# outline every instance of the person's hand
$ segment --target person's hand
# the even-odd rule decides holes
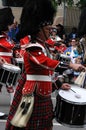
[[[4,65],[2,64],[6,63],[5,59],[1,57],[0,58],[0,65]]]
[[[68,90],[72,87],[67,83],[63,83],[61,87],[61,89]]]
[[[86,69],[83,65],[75,63],[70,63],[69,67],[76,71],[81,72],[82,71],[86,71]]]

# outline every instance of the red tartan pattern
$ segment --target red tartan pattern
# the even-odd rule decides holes
[[[10,122],[13,117],[13,115],[14,115],[19,103],[20,103],[21,98],[22,94],[22,89],[26,79],[25,74],[22,74],[21,79],[20,78],[19,83],[17,87],[16,92],[14,96],[13,102],[11,106],[8,118],[6,125],[6,129],[4,130],[47,130],[51,129],[51,128],[53,124],[52,125],[53,113],[53,106],[52,102],[51,97],[41,97],[35,94],[35,100],[33,112],[31,117],[28,123],[26,128],[21,128],[15,127],[10,124]]]
[[[46,97],[44,98],[39,96],[35,94],[35,100],[33,112],[28,124],[27,125],[26,129],[24,130],[44,130],[44,128],[49,127],[53,126],[52,125],[53,113],[53,107],[51,99],[51,97]]]
[[[10,109],[9,115],[6,123],[6,128],[4,129],[9,130],[18,130],[13,127],[15,126],[11,126],[10,122],[12,119],[14,115],[19,104],[21,100],[22,95],[22,91],[24,84],[26,80],[26,74],[24,74],[26,73],[22,74],[20,79],[19,82],[18,87],[17,85],[16,91],[14,95],[14,98],[11,106]]]

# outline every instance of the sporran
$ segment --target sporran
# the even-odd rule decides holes
[[[22,96],[21,102],[20,103],[14,116],[12,120],[11,119],[11,124],[14,126],[22,128],[22,127],[26,127],[27,123],[29,120],[31,116],[33,110],[34,102],[34,95],[32,94],[30,95],[28,95]]]

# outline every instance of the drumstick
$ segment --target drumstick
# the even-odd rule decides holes
[[[76,92],[77,91],[75,91],[72,89],[69,90],[74,91],[72,92],[76,93],[75,95],[76,98],[81,98],[81,95],[77,93]]]
[[[70,87],[70,90],[74,92],[75,94],[76,92],[72,89]]]

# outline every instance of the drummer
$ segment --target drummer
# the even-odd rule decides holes
[[[7,115],[5,113],[1,112],[0,113],[0,119],[7,119]],[[5,64],[5,60],[1,57],[0,58],[0,67],[4,62]]]
[[[9,40],[7,33],[8,32],[10,27],[13,23],[14,19],[14,16],[13,16],[11,8],[7,7],[5,8],[0,9],[0,56],[4,58],[3,59],[6,61],[4,62],[11,63],[11,61],[13,56],[12,52],[13,53],[12,49],[14,48],[14,43],[13,43],[10,41]],[[10,93],[11,97],[11,101],[9,102],[12,102],[12,99],[14,91],[13,87],[9,85],[6,85],[7,92]],[[0,83],[0,92],[2,87],[2,86]]]
[[[24,56],[25,65],[26,75],[27,73],[26,81],[24,82],[23,78],[16,90],[13,102],[11,107],[9,117],[8,115],[8,120],[6,124],[6,130],[14,129],[23,130],[21,129],[27,130],[25,129],[42,130],[52,130],[53,109],[51,98],[52,87],[52,83],[49,77],[51,77],[50,74],[59,63],[59,61],[50,59],[48,56],[45,56],[44,51],[45,50],[47,51],[45,44],[45,39],[46,41],[49,36],[49,31],[50,23],[49,21],[53,22],[54,10],[51,0],[36,0],[38,1],[31,0],[33,1],[28,0],[24,7],[23,11],[21,18],[21,25],[20,23],[21,29],[19,31],[21,35],[19,39],[25,35],[29,34],[30,36],[31,34],[31,42],[27,47],[27,51]],[[16,111],[21,99],[23,93],[23,95],[31,94],[31,90],[33,92],[34,90],[34,95],[35,101],[34,105],[33,112],[30,119],[25,128],[19,128],[12,125],[10,123]],[[64,88],[62,84],[61,88],[68,89],[70,88],[70,86],[66,84]],[[82,69],[82,66],[80,65],[79,64],[78,69]],[[45,9],[41,8],[43,7],[44,4]],[[75,64],[74,68],[77,68]],[[22,85],[21,86],[22,83],[26,83]],[[70,63],[70,67],[72,66]],[[32,11],[33,8],[33,13]],[[46,13],[47,11],[47,15]],[[43,77],[44,75],[44,79]]]

